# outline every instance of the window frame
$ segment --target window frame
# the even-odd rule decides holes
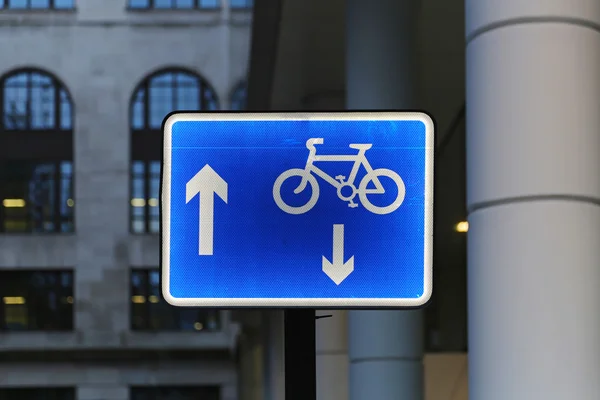
[[[144,206],[144,228],[142,232],[135,231],[133,226],[134,218],[131,202],[134,194],[134,178],[133,167],[135,162],[143,162],[145,166],[143,182],[145,195],[149,195],[152,178],[149,166],[154,162],[161,162],[163,154],[163,134],[162,127],[156,128],[151,126],[151,106],[150,89],[152,80],[166,74],[184,74],[193,77],[197,83],[199,104],[199,112],[206,108],[206,98],[212,98],[218,111],[220,107],[220,101],[216,91],[209,81],[200,74],[187,68],[175,67],[166,67],[155,71],[145,76],[134,89],[129,102],[129,135],[130,151],[129,174],[129,230],[131,234],[140,235],[155,235],[160,233],[151,230],[150,207],[146,202]],[[141,101],[143,123],[141,128],[134,127],[135,107],[140,103],[139,92],[143,93]],[[159,211],[159,227],[160,225],[160,209]],[[182,112],[191,110],[178,110]]]
[[[17,162],[29,165],[54,164],[57,168],[55,170],[55,181],[57,185],[61,185],[60,162],[70,162],[72,167],[70,183],[74,195],[75,188],[74,143],[75,115],[75,107],[72,95],[63,81],[54,74],[44,69],[33,67],[20,67],[7,72],[0,77],[0,164]],[[32,104],[31,98],[33,85],[32,84],[33,76],[37,74],[49,79],[54,91],[52,100],[54,121],[52,128],[39,129],[31,128],[32,109],[27,110],[27,123],[25,129],[13,129],[5,126],[5,106],[6,84],[8,80],[23,74],[27,74],[25,89],[27,94],[26,101]],[[72,218],[68,221],[72,223],[73,229],[68,232],[61,232],[60,225],[61,217],[59,201],[55,201],[55,229],[36,233],[32,229],[25,232],[18,232],[6,231],[4,225],[5,209],[0,204],[0,234],[72,234],[76,231],[74,209]],[[64,120],[63,108],[68,104],[69,128],[61,128]],[[3,191],[0,181],[0,198]],[[58,189],[55,195],[61,197]]]

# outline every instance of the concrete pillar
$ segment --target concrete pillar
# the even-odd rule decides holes
[[[265,377],[264,391],[266,400],[284,400],[285,394],[284,353],[284,328],[283,311],[278,310],[274,311],[265,311],[265,343],[264,347],[265,357],[264,379]]]
[[[600,399],[600,206],[600,32],[600,3],[587,0],[523,1],[466,0],[467,71],[467,201],[469,212],[468,253],[469,349],[469,398],[475,400]]]
[[[347,109],[392,109],[415,108],[415,80],[414,62],[415,8],[420,2],[413,0],[379,0],[375,1],[347,0],[347,45],[346,49]],[[349,311],[349,318],[350,400],[390,399],[411,400],[423,400],[423,324],[421,311]]]
[[[340,310],[326,311],[317,311],[315,315],[332,315],[332,317],[320,319],[316,321],[316,368],[317,390],[317,400],[348,400],[348,374],[347,311]]]

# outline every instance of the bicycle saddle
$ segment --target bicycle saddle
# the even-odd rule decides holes
[[[372,146],[372,144],[350,144],[349,146],[350,148],[359,150],[363,149],[367,150],[371,148]]]

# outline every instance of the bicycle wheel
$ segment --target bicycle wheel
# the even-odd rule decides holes
[[[276,180],[273,187],[273,197],[275,202],[281,210],[287,213],[296,215],[306,213],[315,206],[319,196],[319,186],[315,177],[304,170],[295,168],[283,172]],[[289,206],[283,199],[281,193],[281,189],[284,182],[288,179],[293,177],[306,178],[308,183],[304,189],[299,193],[291,192],[291,194],[299,194],[305,191],[307,187],[310,187],[311,195],[308,201],[303,206]]]
[[[382,215],[391,213],[400,207],[404,200],[406,191],[404,182],[398,174],[391,170],[382,168],[380,169],[376,169],[372,172],[364,177],[360,182],[358,191],[360,200],[363,206],[369,211],[373,213]],[[391,204],[382,207],[373,205],[368,199],[368,195],[366,192],[368,184],[375,179],[379,179],[381,177],[386,177],[392,179],[397,188],[397,196]],[[377,193],[368,193],[376,197]]]

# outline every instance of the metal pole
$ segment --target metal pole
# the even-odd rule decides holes
[[[316,400],[316,360],[315,309],[289,309],[284,311],[284,359],[285,393],[285,400]]]

